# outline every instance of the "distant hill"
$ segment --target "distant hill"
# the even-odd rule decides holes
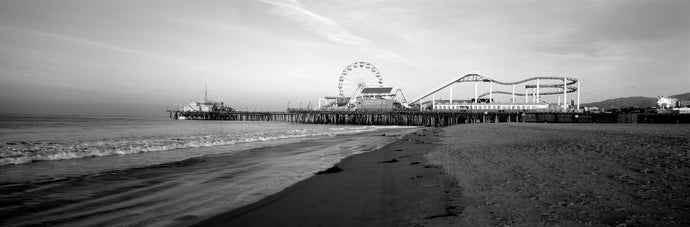
[[[686,101],[690,101],[690,92],[687,92],[689,93],[674,95],[668,97],[673,98],[677,98],[675,99]]]
[[[618,108],[635,107],[644,108],[654,106],[656,106],[657,102],[657,98],[653,98],[637,96],[636,97],[632,97],[609,99],[598,102],[591,103],[581,104],[581,106],[590,107],[596,107],[605,109]]]
[[[657,105],[657,98],[644,97],[636,96],[632,97],[609,99],[597,102],[581,104],[581,106],[590,107],[595,107],[607,109],[617,108],[636,107],[643,108],[655,106]],[[667,96],[670,98],[675,98],[679,100],[690,100],[690,91],[689,93]]]

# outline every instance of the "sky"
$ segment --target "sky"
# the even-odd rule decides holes
[[[259,110],[283,110],[287,107],[315,105],[319,97],[338,95],[338,78],[344,68],[354,62],[365,61],[375,65],[381,73],[384,85],[400,88],[408,99],[413,99],[444,83],[470,73],[478,73],[499,81],[512,82],[535,76],[576,77],[581,83],[581,103],[620,97],[639,96],[652,97],[690,92],[690,0],[641,1],[637,0],[574,1],[519,0],[515,1],[407,0],[369,0],[327,1],[305,0],[202,0],[196,1],[118,0],[114,1],[70,0],[0,0],[0,113],[50,113],[128,115],[165,115],[166,108],[204,98],[202,91],[207,85],[209,97],[238,109]],[[474,86],[457,85],[454,89],[454,99],[470,98]]]

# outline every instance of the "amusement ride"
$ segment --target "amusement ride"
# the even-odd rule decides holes
[[[548,109],[552,110],[558,108],[566,110],[570,107],[567,102],[567,94],[576,92],[577,96],[576,109],[579,109],[579,97],[580,83],[576,78],[568,77],[532,77],[522,80],[514,82],[501,82],[488,77],[472,73],[453,80],[438,87],[411,101],[413,105],[422,105],[422,100],[431,96],[432,100],[430,101],[431,109],[453,110],[458,109],[478,109],[501,110]],[[469,100],[453,100],[453,84],[474,82],[474,98]],[[435,99],[435,95],[442,90],[448,88],[449,92],[449,99],[440,102]],[[558,95],[558,103],[556,107],[544,101],[541,97],[548,95]],[[511,95],[510,102],[495,102],[493,98],[495,94]],[[489,91],[481,94],[478,93],[478,83],[489,83]],[[511,86],[511,91],[493,90],[493,84]],[[518,102],[515,96],[520,96],[524,97],[524,102]],[[516,86],[524,88],[524,92],[516,91]]]
[[[358,61],[346,66],[342,71],[338,79],[338,96],[325,97],[319,99],[319,109],[332,110],[376,109],[378,110],[391,109],[395,106],[401,106],[400,102],[395,98],[398,93],[401,93],[400,89],[392,93],[393,88],[384,86],[382,74],[377,67],[370,63],[362,61]]]
[[[475,73],[471,73],[452,80],[432,90],[409,102],[405,99],[400,88],[393,92],[393,87],[384,87],[382,74],[378,68],[369,62],[359,61],[346,66],[339,75],[338,82],[338,96],[319,98],[319,109],[326,110],[383,109],[410,109],[447,111],[462,110],[529,110],[566,111],[570,109],[579,109],[579,100],[580,82],[574,77],[533,77],[513,82],[503,82]],[[453,85],[474,82],[474,97],[467,99],[457,99],[453,97]],[[509,102],[494,101],[494,95],[510,95]],[[489,91],[479,94],[479,83],[488,83]],[[545,102],[544,96],[557,96],[558,104]],[[436,95],[445,90],[449,90],[449,94],[446,99],[436,99]],[[577,93],[577,104],[573,99],[571,105],[568,104],[568,97],[569,93]],[[509,86],[511,90],[494,89],[494,85]],[[515,97],[525,97],[523,102]],[[402,99],[395,99],[400,92]]]
[[[366,62],[356,62],[347,66],[343,69],[338,81],[339,97],[346,97],[346,95],[351,95],[348,97],[356,97],[356,94],[366,87],[383,87],[383,80],[382,76],[380,72],[373,64]]]

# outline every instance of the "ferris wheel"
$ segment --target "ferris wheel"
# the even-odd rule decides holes
[[[351,96],[359,89],[366,87],[378,87],[382,86],[383,81],[379,70],[372,64],[365,62],[355,62],[355,63],[348,65],[342,72],[339,78],[338,89],[339,87],[339,95],[342,97]]]

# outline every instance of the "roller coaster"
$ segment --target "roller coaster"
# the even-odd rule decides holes
[[[511,95],[511,103],[497,104],[500,105],[510,105],[516,102],[515,96],[521,96],[525,97],[525,104],[530,103],[529,96],[532,96],[532,108],[537,104],[546,104],[540,98],[544,95],[562,95],[563,103],[562,108],[567,110],[567,94],[577,92],[577,101],[576,108],[579,109],[579,92],[580,84],[576,78],[568,77],[532,77],[522,80],[514,82],[501,82],[488,77],[477,74],[469,74],[443,84],[437,88],[432,90],[417,98],[410,101],[409,105],[422,105],[421,101],[426,98],[432,96],[431,102],[433,107],[435,100],[434,95],[445,88],[450,88],[450,97],[449,104],[453,106],[452,85],[458,83],[471,82],[475,82],[474,97],[469,105],[480,103],[493,103],[493,94],[500,94]],[[512,91],[493,91],[493,84],[512,86]],[[478,83],[489,83],[489,92],[478,94]],[[524,84],[524,93],[516,92],[515,85]],[[503,108],[500,106],[492,105],[491,108]],[[483,97],[489,96],[488,100]]]

